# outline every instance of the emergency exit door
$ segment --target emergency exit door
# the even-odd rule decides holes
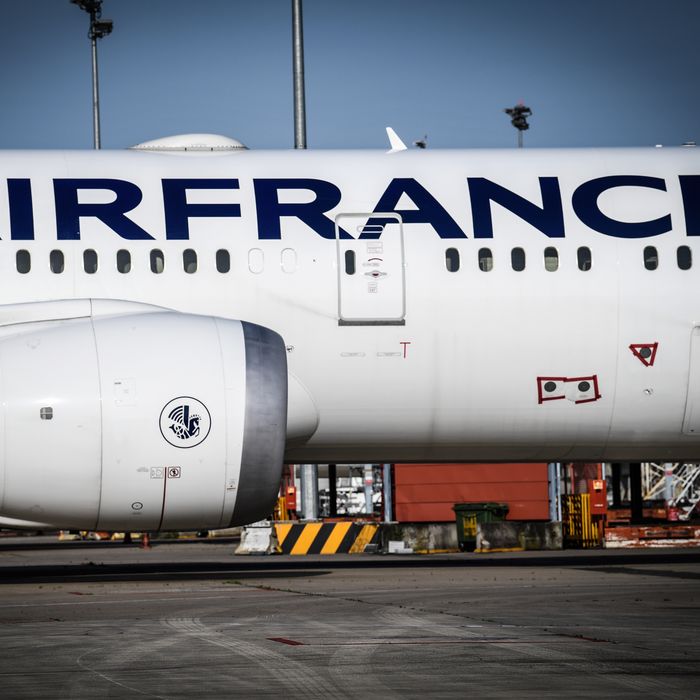
[[[401,217],[395,213],[339,214],[335,221],[338,267],[338,309],[340,325],[403,325],[405,321],[405,280],[403,231]]]

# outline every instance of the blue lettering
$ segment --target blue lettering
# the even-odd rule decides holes
[[[467,238],[465,234],[454,220],[436,199],[420,184],[414,178],[395,178],[391,182],[374,208],[373,212],[393,212],[399,215],[404,223],[423,223],[431,225],[442,239]],[[399,200],[405,193],[418,208],[406,210],[399,210],[395,208]],[[360,234],[359,239],[378,238],[382,231],[378,229]],[[390,220],[372,217],[372,224],[386,225]]]
[[[296,217],[325,239],[335,239],[335,221],[325,214],[338,205],[341,198],[341,191],[336,185],[323,180],[307,178],[278,178],[273,179],[255,179],[254,183],[258,225],[258,239],[281,239],[281,217]],[[317,196],[312,202],[300,203],[280,203],[278,193],[280,189],[309,190]],[[341,228],[339,234],[339,238],[353,238]]]
[[[700,235],[700,175],[689,175],[687,176],[679,176],[683,203],[686,226],[686,235],[691,236]]]
[[[559,238],[565,235],[561,195],[557,177],[539,177],[539,181],[543,204],[541,208],[524,198],[488,179],[478,177],[468,179],[474,231],[475,238],[493,238],[493,225],[491,207],[492,200],[539,230],[550,238]]]
[[[166,238],[172,240],[189,240],[189,218],[200,217],[241,217],[240,204],[188,204],[186,196],[187,190],[196,189],[226,189],[239,190],[239,183],[237,179],[163,179],[162,184],[165,219]]]
[[[606,235],[624,238],[641,238],[659,235],[670,231],[672,227],[671,216],[667,215],[651,221],[641,222],[621,222],[607,216],[600,211],[597,200],[602,193],[612,188],[627,186],[640,187],[666,191],[666,185],[663,179],[654,177],[627,175],[601,177],[584,183],[577,188],[572,196],[572,205],[579,219],[587,226],[594,230]]]
[[[56,213],[57,234],[58,240],[80,240],[80,217],[96,217],[123,238],[129,240],[153,240],[152,236],[124,214],[134,209],[142,201],[142,192],[136,185],[127,181],[114,179],[54,179],[54,194]],[[79,189],[110,190],[116,194],[115,201],[108,203],[78,203],[78,193]]]
[[[8,179],[7,183],[9,208],[11,239],[16,240],[34,240],[33,204],[30,179]]]
[[[53,182],[58,240],[80,240],[81,217],[94,217],[125,240],[154,240],[152,236],[127,215],[142,202],[143,194],[138,185],[125,180],[101,178],[55,178]],[[340,205],[342,193],[333,182],[311,178],[258,178],[253,181],[259,240],[278,240],[282,239],[282,218],[297,219],[324,239],[353,239],[349,233],[337,227],[331,211]],[[468,183],[474,238],[494,238],[493,204],[497,204],[551,238],[563,238],[565,234],[560,184],[557,177],[538,177],[542,201],[541,206],[486,178],[469,176]],[[614,219],[602,212],[598,201],[604,193],[619,187],[636,187],[668,192],[664,178],[636,175],[615,175],[596,178],[582,183],[572,192],[572,207],[579,220],[590,229],[608,236],[633,239],[657,236],[672,230],[672,217],[670,213],[653,220],[633,222]],[[373,209],[372,224],[386,224],[390,219],[382,218],[381,213],[398,214],[405,224],[426,224],[432,227],[441,239],[466,239],[467,235],[433,194],[414,178],[392,178]],[[190,236],[190,218],[241,218],[240,203],[187,203],[188,190],[239,190],[239,180],[231,178],[162,179],[165,232],[167,240],[187,240]],[[34,205],[31,181],[27,178],[9,178],[7,184],[11,240],[28,241],[35,239]],[[687,236],[700,236],[700,175],[679,175]],[[80,203],[80,190],[103,190],[114,194],[113,202]],[[312,193],[312,201],[300,202],[279,201],[290,198],[284,190]],[[360,233],[359,239],[378,238],[382,233],[378,225]],[[398,204],[405,195],[416,208],[398,209]]]

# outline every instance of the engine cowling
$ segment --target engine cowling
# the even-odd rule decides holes
[[[4,435],[0,465],[0,515],[70,529],[143,531],[217,528],[256,521],[270,512],[279,487],[285,440],[287,401],[286,351],[281,337],[272,331],[251,323],[152,309],[143,312],[86,316],[64,320],[38,321],[2,327],[0,338],[0,434]]]

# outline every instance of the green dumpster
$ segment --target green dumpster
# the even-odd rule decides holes
[[[462,551],[474,551],[476,547],[477,525],[481,523],[497,522],[505,519],[509,509],[507,503],[479,502],[477,503],[459,503],[452,506],[456,516],[457,535],[459,546]]]

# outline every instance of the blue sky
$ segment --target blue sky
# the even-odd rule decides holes
[[[312,148],[385,148],[384,126],[391,124],[407,143],[428,134],[429,148],[515,146],[517,134],[502,109],[523,100],[533,111],[526,147],[675,145],[700,138],[700,52],[697,35],[700,24],[700,2],[693,0],[528,0],[304,0],[308,146]],[[104,0],[102,17],[114,20],[114,33],[99,43],[103,148],[121,148],[159,136],[191,132],[212,132],[234,136],[252,148],[292,148],[291,0]],[[0,148],[90,148],[92,144],[90,54],[86,14],[66,0],[0,0]]]

